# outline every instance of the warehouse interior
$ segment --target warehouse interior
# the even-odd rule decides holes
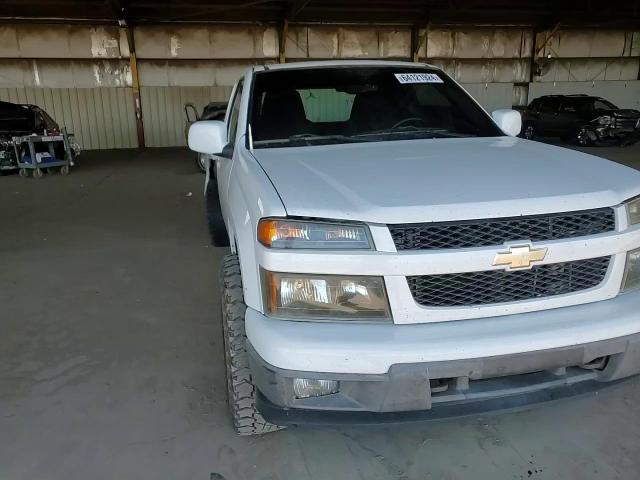
[[[220,335],[218,268],[226,249],[210,246],[202,196],[203,179],[186,145],[184,104],[193,103],[200,112],[209,102],[226,102],[242,72],[250,65],[334,59],[388,59],[428,63],[441,68],[466,88],[485,109],[523,108],[542,95],[582,93],[604,97],[624,109],[640,109],[640,0],[582,1],[520,0],[235,0],[3,0],[0,4],[0,101],[38,105],[70,132],[83,150],[70,174],[39,179],[7,175],[0,178],[0,364],[0,478],[9,480],[33,478],[319,479],[334,478],[393,479],[581,479],[638,478],[640,474],[640,383],[637,379],[591,398],[498,417],[478,416],[432,424],[367,428],[295,429],[252,439],[236,437],[226,413],[226,392]],[[590,147],[582,150],[640,169],[639,144],[628,147]]]

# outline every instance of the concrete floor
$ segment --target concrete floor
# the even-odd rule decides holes
[[[259,479],[416,479],[639,479],[640,471],[640,381],[635,380],[592,396],[550,405],[532,411],[427,424],[360,429],[292,429],[263,437],[241,438],[233,434],[226,408],[216,279],[219,261],[225,250],[209,247],[205,224],[201,175],[195,172],[191,154],[179,149],[138,151],[87,152],[80,167],[67,177],[54,176],[40,180],[0,177],[0,480],[35,479],[206,479],[222,476],[228,480]],[[640,147],[621,149],[589,149],[640,167]]]

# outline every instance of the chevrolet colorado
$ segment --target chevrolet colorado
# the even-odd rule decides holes
[[[431,66],[405,62],[335,61],[251,67],[236,84],[224,121],[201,121],[190,126],[189,148],[216,159],[207,163],[206,192],[213,243],[231,246],[221,271],[223,333],[229,404],[239,434],[265,433],[292,424],[399,422],[430,419],[522,406],[590,391],[640,372],[640,172],[591,155],[517,138],[521,125],[520,113],[501,109],[489,115],[445,73]]]

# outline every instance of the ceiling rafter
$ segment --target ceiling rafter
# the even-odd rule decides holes
[[[423,15],[427,10],[432,25],[507,25],[530,26],[561,22],[563,26],[605,26],[615,28],[640,28],[640,0],[609,0],[602,2],[578,0],[383,0],[127,0],[69,0],[1,0],[0,5],[0,21],[34,21],[51,19],[81,22],[110,20],[125,7],[128,21],[138,24],[179,23],[224,23],[229,22],[278,24],[286,16],[291,23],[328,23],[418,25],[424,26]]]

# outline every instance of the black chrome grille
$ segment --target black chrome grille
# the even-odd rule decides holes
[[[609,208],[598,209],[575,212],[530,216],[451,222],[388,225],[397,250],[416,250],[458,248],[500,245],[508,241],[524,240],[539,241],[570,238],[597,234],[615,230],[615,217],[613,209]]]
[[[475,272],[407,277],[410,290],[416,302],[423,306],[438,307],[468,306],[492,304],[547,297],[577,292],[598,286],[604,280],[611,257],[600,257],[591,259],[536,266],[529,270],[511,271],[496,270]]]
[[[638,124],[638,117],[615,117],[615,121],[614,126],[618,128],[627,129],[635,129]]]

